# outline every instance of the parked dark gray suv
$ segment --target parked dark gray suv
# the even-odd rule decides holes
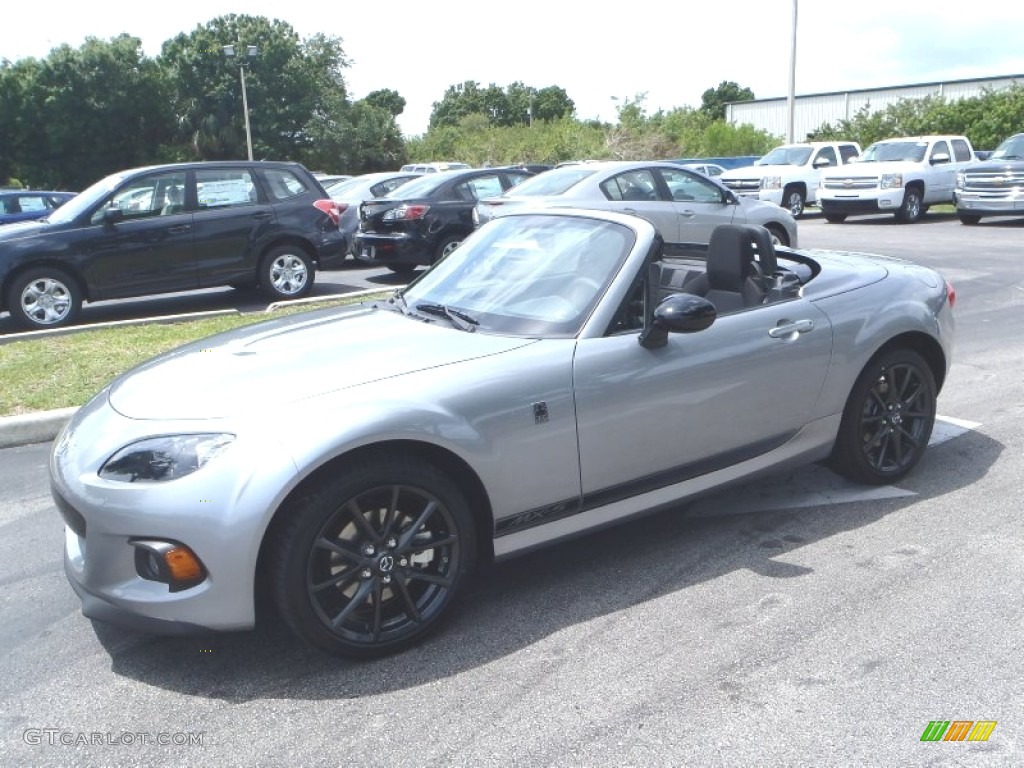
[[[271,299],[300,298],[311,291],[316,269],[335,266],[343,261],[347,242],[338,227],[339,211],[315,178],[298,163],[228,161],[164,165],[121,171],[97,182],[43,220],[8,225],[0,229],[0,309],[7,309],[18,324],[34,330],[71,324],[84,301],[130,297],[226,285],[259,287]]]

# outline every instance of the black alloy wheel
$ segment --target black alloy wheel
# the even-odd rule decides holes
[[[275,590],[278,609],[295,632],[312,645],[335,655],[368,658],[395,652],[413,644],[438,625],[463,585],[475,559],[475,537],[472,515],[461,491],[439,469],[415,460],[377,459],[351,465],[296,504],[275,560]]]
[[[868,484],[882,484],[894,482],[909,473],[920,460],[925,452],[935,421],[937,389],[931,369],[920,355],[908,349],[896,349],[876,357],[863,371],[854,386],[844,412],[832,458],[834,468],[851,479]]]

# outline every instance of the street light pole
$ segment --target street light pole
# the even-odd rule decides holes
[[[253,161],[253,152],[249,111],[247,99],[247,92],[244,72],[246,66],[254,60],[258,54],[258,47],[254,45],[250,45],[246,47],[246,55],[244,59],[240,59],[239,67],[243,102],[244,121],[246,134],[248,156],[248,160]],[[236,57],[235,45],[229,45],[223,47],[224,54],[228,59],[232,59]]]
[[[795,129],[795,88],[796,66],[798,0],[793,0],[792,31],[792,38],[790,62],[789,83],[789,88],[787,104],[788,108],[788,126],[787,143],[793,143],[795,139],[794,135]]]

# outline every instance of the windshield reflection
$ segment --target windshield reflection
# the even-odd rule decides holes
[[[634,231],[623,225],[586,217],[534,214],[499,218],[482,227],[434,267],[412,283],[402,295],[409,308],[432,303],[474,318],[477,332],[536,337],[570,337],[577,334],[626,259],[635,241]]]

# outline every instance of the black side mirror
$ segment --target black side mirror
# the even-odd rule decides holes
[[[681,293],[668,296],[657,305],[639,338],[640,345],[649,349],[665,346],[669,333],[692,333],[704,330],[712,325],[718,315],[713,304],[705,298],[690,294]]]
[[[124,220],[124,214],[123,210],[117,207],[108,207],[103,210],[102,219],[104,226],[112,226]]]

